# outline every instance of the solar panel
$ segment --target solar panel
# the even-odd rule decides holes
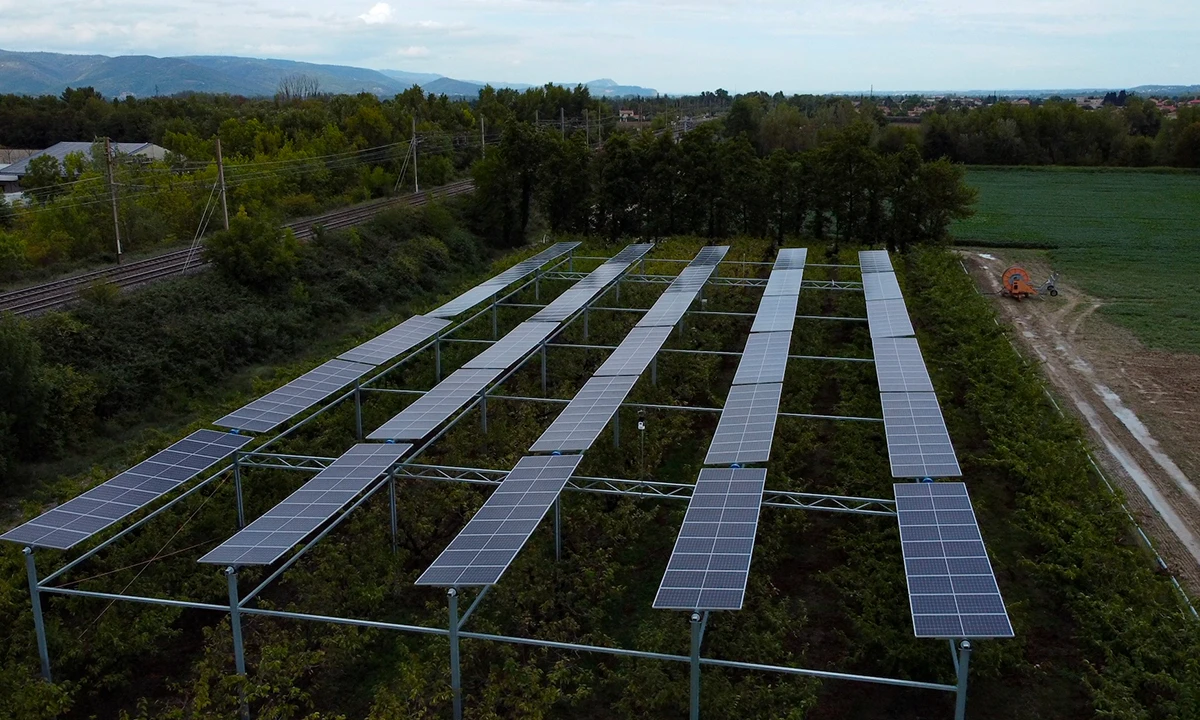
[[[629,265],[638,260],[644,255],[654,248],[654,243],[641,243],[627,246],[610,259],[606,263]]]
[[[280,503],[220,545],[202,557],[198,562],[233,566],[266,565],[273,563],[348,504],[400,459],[413,446],[408,444],[361,443],[354,446]]]
[[[524,545],[546,512],[556,499],[582,458],[577,455],[523,457],[475,515],[428,569],[416,581],[417,585],[450,586],[494,585]]]
[[[702,469],[691,497],[686,515],[652,607],[660,609],[698,610],[737,610],[742,607],[766,477],[766,469]]]
[[[0,536],[4,540],[37,547],[68,549],[142,508],[218,463],[251,441],[250,437],[209,430],[198,430],[117,476],[71,500]]]
[[[931,393],[934,389],[923,359],[921,351],[915,338],[876,338],[873,342],[875,365],[880,392],[927,392]]]
[[[787,363],[791,338],[791,332],[772,332],[770,333],[751,333],[743,352],[732,385],[768,383],[782,383]]]
[[[414,316],[385,332],[338,356],[340,359],[374,365],[382,365],[422,342],[450,324],[448,320],[418,316]]]
[[[790,248],[779,250],[773,266],[773,270],[800,270],[804,268],[806,262],[807,252],[807,248]]]
[[[672,327],[634,327],[622,342],[593,375],[598,376],[625,375],[638,376],[642,374],[666,341],[672,331]]]
[[[598,294],[598,289],[572,287],[560,295],[530,318],[530,321],[559,323],[580,310]]]
[[[676,325],[695,300],[697,291],[685,292],[672,292],[668,289],[637,324],[637,327],[672,327]]]
[[[555,325],[549,323],[528,321],[519,325],[482,353],[466,363],[463,367],[470,369],[489,368],[504,369],[512,366],[534,349],[557,329]]]
[[[801,287],[804,273],[803,269],[797,270],[776,270],[771,273],[764,291],[764,296],[791,295],[797,295]]]
[[[533,452],[570,451],[582,451],[590,448],[638,380],[636,375],[592,377],[547,429],[530,448]]]
[[[888,253],[884,250],[859,251],[860,268],[863,274],[883,272],[893,272],[893,267]]]
[[[706,246],[700,250],[691,263],[694,266],[714,266],[721,262],[729,250],[729,246]]]
[[[761,462],[768,460],[781,396],[782,383],[738,385],[732,387],[721,414],[717,429],[704,462],[707,465],[725,465],[735,463]]]
[[[863,285],[866,301],[893,299],[902,299],[902,294],[895,273],[887,272],[868,273],[863,276]]]
[[[695,294],[701,289],[715,270],[715,265],[699,265],[691,264],[683,269],[670,284],[666,292],[678,293],[682,292]]]
[[[375,366],[333,358],[296,379],[214,422],[216,426],[232,428],[254,432],[266,432],[328,397],[355,380],[372,371]]]
[[[425,437],[478,394],[503,373],[503,369],[469,369],[464,368],[456,371],[384,424],[368,435],[369,440],[416,440]]]
[[[905,304],[904,300],[900,299],[866,301],[866,307],[870,332],[873,339],[884,337],[907,337],[915,335]]]
[[[798,297],[795,293],[791,295],[776,295],[763,297],[758,308],[752,327],[750,332],[791,332],[795,320]]]
[[[581,309],[595,298],[601,291],[625,272],[632,263],[653,248],[653,244],[637,244],[628,246],[543,308],[530,319],[534,321],[559,323]]]
[[[894,490],[915,636],[925,638],[1006,638],[1014,635],[981,535],[965,485],[960,482],[894,484]]]
[[[557,243],[547,249],[467,291],[444,305],[426,314],[427,317],[440,318],[448,318],[453,317],[479,304],[489,300],[503,288],[528,275],[546,263],[563,255],[579,245],[579,242]]]
[[[915,393],[881,393],[883,412],[892,476],[897,478],[954,477],[962,474],[935,395],[931,392]]]

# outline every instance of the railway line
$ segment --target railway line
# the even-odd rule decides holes
[[[64,306],[76,300],[82,290],[98,282],[110,283],[124,290],[202,269],[206,264],[201,248],[194,247],[170,252],[123,265],[102,269],[0,294],[0,312],[11,312],[17,315],[30,315]],[[423,192],[395,198],[384,198],[289,223],[283,226],[292,230],[300,241],[310,240],[315,234],[317,226],[333,231],[360,224],[382,211],[397,204],[420,206],[435,198],[464,194],[473,190],[473,181],[462,180]]]

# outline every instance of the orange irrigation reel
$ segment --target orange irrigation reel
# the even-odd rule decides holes
[[[1057,296],[1058,292],[1055,284],[1059,276],[1059,273],[1052,273],[1045,283],[1036,287],[1032,285],[1030,273],[1022,266],[1012,266],[1005,270],[1002,276],[1002,294],[1019,300],[1038,295],[1045,292],[1052,296]]]

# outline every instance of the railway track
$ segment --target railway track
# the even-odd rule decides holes
[[[163,279],[202,269],[206,265],[201,248],[190,248],[170,252],[124,265],[98,270],[0,294],[0,312],[6,311],[19,315],[30,315],[69,304],[78,298],[80,291],[98,282],[114,284],[124,290],[133,288]],[[473,191],[473,181],[464,180],[445,185],[426,192],[394,198],[380,199],[286,224],[284,228],[291,229],[300,241],[310,240],[315,234],[317,226],[329,230],[338,230],[360,224],[387,208],[400,204],[415,206],[424,205],[434,198],[464,194]]]

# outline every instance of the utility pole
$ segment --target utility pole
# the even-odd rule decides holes
[[[113,156],[110,139],[106,136],[105,141],[105,150],[109,184],[115,235],[117,256],[117,264],[120,264],[122,251],[120,237],[116,185],[114,181]]]
[[[560,105],[560,134],[563,140],[565,138],[565,113],[564,109]]]
[[[229,231],[229,223],[227,202],[225,176],[224,172],[222,151],[220,139],[218,135],[215,142],[216,150],[216,156],[221,194],[221,199],[223,214],[223,222],[224,230]]]
[[[412,135],[411,142],[413,158],[414,176],[414,191],[415,193],[419,192],[419,187],[417,161],[417,147],[418,143],[416,131],[415,113],[412,119]]]
[[[481,114],[480,118],[481,138],[481,157],[486,157],[486,147],[485,124],[485,120]]]

